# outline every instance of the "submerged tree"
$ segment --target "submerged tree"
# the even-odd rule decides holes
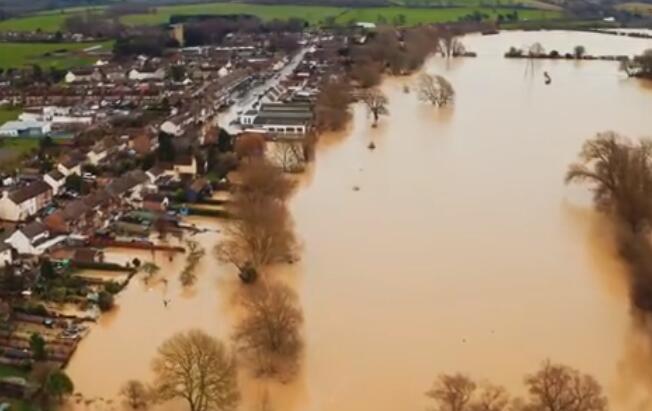
[[[607,400],[602,391],[601,387],[593,377],[587,374],[582,374],[578,371],[564,365],[556,364],[546,360],[539,371],[524,378],[530,397],[527,410],[540,411],[607,411]]]
[[[236,365],[234,357],[229,354],[223,343],[199,330],[192,330],[185,333],[179,333],[167,340],[159,347],[157,355],[153,363],[153,368],[155,375],[155,388],[158,399],[165,401],[177,398],[185,400],[190,411],[229,411],[235,409],[239,401],[239,394],[237,384]]]
[[[647,49],[640,55],[636,56],[631,60],[625,60],[621,61],[620,69],[625,72],[628,76],[633,77],[641,77],[652,78],[652,49]]]
[[[434,400],[437,405],[436,411],[466,411],[469,404],[477,387],[475,383],[467,376],[460,374],[449,375],[445,374],[439,376],[430,390],[426,392],[426,396]]]
[[[186,259],[186,263],[180,275],[180,280],[183,286],[190,286],[194,284],[196,280],[196,268],[198,264],[201,259],[205,254],[205,250],[197,241],[191,240],[186,240],[186,245],[188,252]]]
[[[599,209],[609,212],[621,221],[626,222],[635,233],[649,227],[652,214],[652,197],[650,193],[652,189],[652,142],[643,140],[635,144],[623,137],[613,132],[599,133],[594,139],[585,142],[580,155],[580,162],[570,166],[566,176],[566,182],[587,182],[592,185],[595,203]]]
[[[259,269],[267,265],[291,259],[296,245],[291,219],[285,204],[294,187],[294,182],[287,178],[281,169],[259,159],[243,165],[240,175],[240,183],[235,192],[230,208],[235,218],[225,226],[223,240],[215,247],[219,259],[234,264],[239,269],[241,278],[246,282],[254,282]]]
[[[270,198],[247,199],[246,197],[239,196],[234,199],[232,206],[237,215],[235,219],[227,224],[224,230],[224,238],[218,245],[216,249],[218,257],[223,261],[233,263],[239,270],[244,281],[251,281],[256,278],[249,278],[250,275],[256,276],[259,269],[273,263],[286,261],[292,258],[296,246],[296,242],[290,217],[284,203]]]
[[[239,350],[247,360],[253,364],[258,374],[263,375],[278,375],[284,377],[291,375],[296,369],[298,358],[302,348],[300,329],[303,321],[303,317],[296,294],[288,287],[279,283],[267,284],[263,283],[247,290],[241,301],[242,306],[245,311],[245,317],[236,328],[233,338]]]
[[[586,53],[586,49],[585,47],[581,45],[577,45],[574,49],[574,55],[576,59],[580,59],[583,58]]]
[[[362,100],[365,104],[367,108],[372,115],[374,120],[373,124],[374,128],[377,124],[380,116],[389,114],[387,107],[388,101],[387,97],[379,90],[373,89],[363,93]]]
[[[461,374],[441,374],[426,395],[434,400],[436,404],[435,411],[607,411],[607,401],[600,386],[593,377],[566,366],[551,363],[547,360],[536,373],[527,376],[524,381],[529,395],[526,399],[517,398],[512,401],[506,390],[502,387],[487,383],[478,385],[470,378]]]
[[[144,383],[137,380],[128,380],[122,387],[120,391],[121,396],[128,407],[134,410],[140,410],[147,409],[152,399],[151,393]]]
[[[441,107],[451,102],[454,98],[455,93],[451,84],[443,77],[439,75],[432,75],[424,73],[425,74],[420,75],[418,81],[418,91],[419,99]]]

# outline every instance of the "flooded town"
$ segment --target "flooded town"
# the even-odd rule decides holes
[[[645,3],[528,2],[509,4],[342,2],[328,4],[260,3],[66,2],[26,5],[0,1],[0,410],[377,411],[652,411],[652,39],[652,6]]]

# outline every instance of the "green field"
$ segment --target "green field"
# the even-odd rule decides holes
[[[377,22],[381,16],[388,22],[392,22],[394,18],[400,15],[405,16],[408,25],[423,23],[434,23],[456,21],[460,18],[475,12],[479,12],[490,16],[495,19],[500,14],[505,14],[512,11],[513,9],[472,7],[460,8],[441,8],[420,9],[401,7],[393,7],[389,8],[368,8],[352,9],[338,17],[338,22],[343,23],[354,21]],[[519,19],[536,20],[548,19],[561,17],[561,13],[557,11],[545,10],[518,9]]]
[[[343,8],[311,6],[287,5],[257,5],[238,3],[210,3],[206,4],[185,5],[158,7],[156,13],[125,16],[121,19],[124,23],[132,25],[147,25],[164,23],[169,21],[170,16],[175,15],[210,14],[249,14],[257,16],[264,20],[283,19],[287,19],[293,17],[301,18],[311,23],[316,23],[330,16],[335,17],[347,10]]]
[[[155,13],[124,16],[121,20],[127,25],[152,25],[166,23],[172,15],[213,14],[249,14],[257,16],[264,20],[296,18],[302,18],[312,24],[323,22],[330,17],[335,17],[340,22],[347,22],[351,20],[376,21],[379,14],[383,15],[387,21],[391,22],[393,17],[402,14],[406,16],[408,23],[420,23],[454,21],[463,16],[478,11],[494,16],[512,11],[514,6],[529,7],[533,9],[519,9],[519,15],[525,19],[534,19],[560,17],[560,10],[553,5],[537,0],[396,0],[397,7],[365,8],[349,9],[351,8],[292,5],[257,5],[242,3],[215,3],[169,6],[158,7]],[[12,19],[0,22],[0,31],[27,31],[39,29],[51,32],[60,30],[66,18],[76,13],[89,12],[87,8],[74,8],[52,12],[48,12],[22,18]],[[421,5],[425,8],[414,8]],[[540,10],[547,10],[543,14]]]
[[[393,3],[399,6],[420,7],[492,7],[523,7],[547,10],[561,10],[561,7],[557,5],[538,0],[394,0]]]
[[[62,69],[77,66],[90,64],[94,62],[96,58],[84,55],[81,51],[96,44],[102,44],[104,49],[111,49],[111,42],[104,43],[0,43],[0,68],[16,68],[32,64],[38,64],[45,68],[54,67]]]

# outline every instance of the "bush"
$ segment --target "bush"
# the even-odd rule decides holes
[[[106,291],[103,291],[99,293],[98,300],[98,305],[101,311],[105,312],[106,311],[110,311],[114,306],[114,295]]]
[[[117,294],[118,293],[122,290],[122,286],[116,282],[112,281],[107,283],[104,286],[104,290],[109,293],[113,295]]]

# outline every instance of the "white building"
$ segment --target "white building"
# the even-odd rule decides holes
[[[16,231],[4,241],[21,254],[26,254],[37,255],[43,252],[39,250],[39,246],[48,240],[50,236],[50,234],[46,226],[39,222],[33,222]]]
[[[46,135],[51,132],[51,123],[47,122],[28,120],[17,120],[15,121],[9,121],[0,126],[0,136],[9,137],[40,137]]]
[[[165,69],[161,67],[161,68],[151,70],[145,69],[133,69],[129,71],[128,76],[129,80],[136,81],[161,81],[165,79],[166,75]]]
[[[53,191],[49,184],[45,183],[44,181],[38,180],[27,185],[11,191],[3,191],[0,197],[0,218],[5,220],[14,221],[21,221],[35,214],[39,211],[51,201]]]
[[[34,110],[27,110],[20,114],[19,119],[25,121],[47,122],[53,124],[73,124],[90,125],[93,121],[93,116],[89,115],[74,115],[69,107],[46,106],[40,109]]]
[[[66,180],[66,176],[58,170],[55,169],[44,175],[44,180],[52,189],[54,195],[59,194],[63,189],[65,185]]]
[[[57,170],[67,177],[73,174],[77,174],[77,175],[81,176],[81,162],[74,160],[68,160],[57,164]]]
[[[0,267],[4,267],[13,263],[13,256],[11,247],[9,244],[5,243],[0,243]]]

